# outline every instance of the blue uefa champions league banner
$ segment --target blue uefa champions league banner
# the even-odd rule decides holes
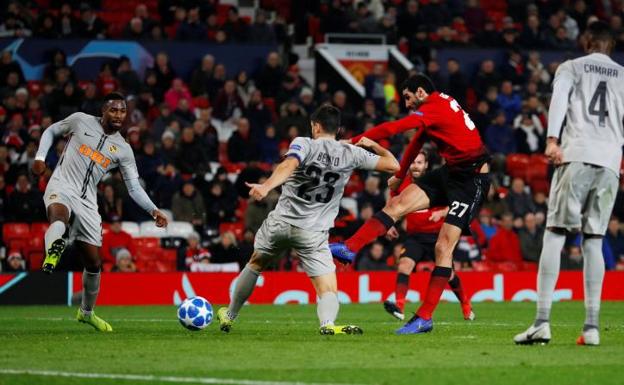
[[[228,77],[234,77],[239,71],[244,70],[252,74],[263,65],[269,52],[275,49],[273,45],[218,45],[209,43],[166,41],[156,42],[146,41],[84,40],[60,40],[32,39],[0,39],[0,50],[10,50],[13,54],[14,59],[20,64],[27,80],[38,80],[42,78],[44,68],[50,60],[52,52],[58,49],[63,50],[67,56],[68,65],[74,70],[79,80],[91,80],[96,78],[102,63],[125,56],[129,58],[134,68],[142,78],[146,70],[153,65],[156,54],[160,52],[166,52],[177,75],[188,81],[193,70],[199,66],[203,56],[207,54],[213,55],[218,63],[223,63],[226,67]]]

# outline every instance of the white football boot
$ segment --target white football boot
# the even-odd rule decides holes
[[[600,341],[599,332],[597,328],[592,328],[590,329],[582,332],[581,336],[578,337],[577,342],[576,340],[577,345],[581,345],[596,346],[600,344]]]
[[[519,345],[547,344],[551,338],[550,324],[548,322],[544,322],[538,326],[531,325],[525,332],[518,334],[514,337],[514,342]]]

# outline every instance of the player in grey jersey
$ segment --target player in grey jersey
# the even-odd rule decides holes
[[[588,55],[560,64],[555,76],[548,120],[548,140],[546,154],[556,166],[551,185],[548,212],[537,282],[537,314],[535,322],[524,332],[514,336],[516,344],[548,343],[551,337],[549,320],[553,294],[560,269],[560,254],[565,242],[567,231],[583,233],[582,247],[584,262],[584,289],[586,316],[582,333],[576,342],[581,345],[599,345],[599,318],[600,300],[605,267],[602,250],[603,239],[616,197],[624,136],[624,68],[608,57],[614,46],[614,39],[608,25],[602,22],[594,22],[588,26],[585,38]],[[562,132],[564,118],[566,123]]]
[[[96,316],[93,310],[99,290],[101,261],[99,254],[102,239],[101,218],[98,212],[96,197],[97,185],[105,174],[118,167],[122,174],[130,196],[138,204],[154,218],[158,227],[165,227],[168,221],[165,215],[157,209],[140,185],[138,179],[138,173],[132,149],[119,132],[126,117],[126,103],[122,94],[112,93],[104,97],[103,116],[99,118],[83,113],[75,113],[47,128],[42,135],[32,172],[40,176],[46,169],[45,158],[56,136],[69,136],[65,149],[48,183],[44,197],[48,218],[50,225],[45,234],[45,246],[46,256],[43,266],[44,272],[51,273],[57,265],[66,246],[66,237],[68,233],[74,240],[81,254],[84,267],[83,278],[83,293],[82,302],[77,314],[78,321],[90,324],[98,331],[113,331],[107,322]]]
[[[355,146],[336,141],[336,132],[340,124],[340,111],[329,105],[322,105],[311,116],[312,139],[300,137],[293,140],[283,162],[277,166],[270,178],[262,184],[249,184],[252,199],[261,200],[273,189],[283,184],[282,193],[275,209],[263,223],[255,237],[254,252],[249,262],[238,277],[229,307],[219,309],[217,315],[221,330],[228,333],[243,304],[252,293],[259,275],[273,259],[280,257],[286,248],[296,249],[304,270],[311,279],[318,298],[317,309],[321,334],[361,333],[361,328],[354,326],[334,326],[338,311],[337,284],[333,259],[328,244],[328,231],[333,225],[346,184],[355,169],[376,170],[390,173],[398,171],[399,164],[390,152],[369,139],[364,139]],[[369,148],[377,154],[367,151],[361,147]]]

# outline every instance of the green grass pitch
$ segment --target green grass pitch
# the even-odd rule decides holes
[[[457,304],[442,304],[436,313],[434,331],[428,335],[396,336],[392,332],[401,325],[384,312],[380,304],[342,306],[339,321],[359,324],[365,330],[362,336],[319,336],[314,306],[246,306],[230,334],[221,334],[215,322],[202,332],[189,332],[178,324],[174,307],[98,307],[97,313],[111,323],[115,331],[110,334],[101,334],[73,320],[76,308],[60,307],[0,307],[0,384],[153,384],[194,383],[262,385],[323,384],[531,384],[623,384],[622,365],[624,354],[624,302],[607,302],[602,305],[601,347],[586,347],[574,345],[584,318],[583,305],[580,301],[554,304],[552,324],[553,339],[548,346],[514,346],[512,336],[526,328],[534,315],[534,303],[488,303],[475,305],[477,321],[463,321]],[[83,373],[96,374],[97,378],[83,378]],[[22,370],[36,371],[23,375]]]

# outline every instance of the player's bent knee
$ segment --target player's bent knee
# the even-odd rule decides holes
[[[404,257],[399,260],[398,268],[397,268],[400,273],[406,274],[410,274],[413,270],[416,264],[412,259]]]

